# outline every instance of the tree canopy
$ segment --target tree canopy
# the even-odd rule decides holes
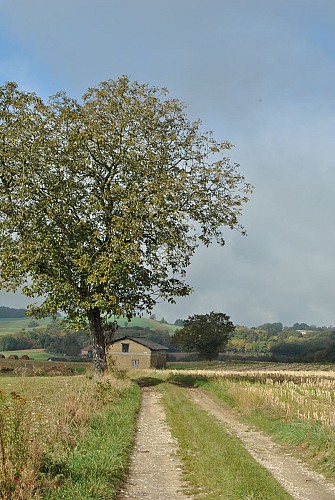
[[[208,314],[189,316],[184,322],[184,327],[176,332],[173,339],[174,343],[191,352],[198,352],[201,358],[211,361],[217,358],[221,349],[223,349],[227,343],[229,338],[235,327],[230,320],[230,317],[223,313],[218,313],[212,312]]]
[[[280,322],[276,322],[274,323],[266,323],[257,327],[257,329],[266,331],[271,334],[275,334],[281,332],[283,329],[283,324]]]
[[[239,222],[242,206],[251,190],[235,164],[231,164],[225,153],[232,147],[229,143],[216,141],[211,133],[202,133],[199,121],[191,122],[187,119],[184,103],[167,96],[167,90],[133,82],[124,76],[116,80],[105,81],[87,91],[80,102],[60,92],[45,102],[35,94],[21,91],[13,81],[0,87],[1,156],[0,161],[0,287],[9,291],[20,289],[29,297],[41,297],[42,303],[30,305],[30,312],[40,317],[63,311],[72,322],[90,322],[97,373],[105,369],[105,345],[104,318],[109,314],[131,316],[141,311],[150,311],[158,299],[174,301],[175,297],[188,295],[192,290],[185,281],[185,272],[198,243],[209,245],[213,240],[224,245],[223,227],[244,231]]]

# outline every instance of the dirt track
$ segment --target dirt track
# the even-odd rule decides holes
[[[143,399],[134,451],[130,467],[128,482],[121,494],[119,500],[133,499],[164,500],[184,499],[193,497],[184,494],[183,489],[186,485],[182,483],[181,472],[182,466],[177,457],[177,444],[171,434],[166,422],[160,394],[154,388],[145,388],[143,392]],[[230,409],[221,407],[200,389],[185,389],[193,401],[212,415],[230,432],[238,436],[246,449],[256,461],[269,470],[276,479],[295,500],[330,500],[335,499],[335,486],[326,481],[323,477],[307,469],[303,464],[286,453],[268,437],[240,422],[236,413]]]
[[[240,422],[236,413],[232,410],[228,408],[224,408],[216,403],[206,394],[200,390],[194,389],[190,389],[189,394],[192,400],[212,415],[220,422],[224,425],[227,430],[239,437],[246,449],[256,461],[269,470],[276,479],[293,498],[298,500],[330,500],[335,499],[335,486],[326,481],[322,476],[311,471],[299,461],[286,453],[268,437],[258,431],[253,430],[248,426]]]
[[[161,395],[152,388],[144,388],[141,409],[138,421],[138,427],[133,454],[131,461],[128,481],[118,500],[132,499],[160,500],[189,499],[193,497],[183,495],[183,483],[181,477],[182,466],[176,454],[177,450],[177,444],[166,423],[165,414],[161,401]]]

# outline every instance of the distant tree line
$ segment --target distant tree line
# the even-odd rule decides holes
[[[250,355],[255,359],[267,359],[275,361],[302,362],[335,362],[335,327],[317,326],[304,323],[295,323],[290,328],[279,322],[262,324],[256,327],[237,326],[230,333],[229,339],[225,349],[231,355],[245,357]],[[89,332],[85,330],[77,332],[64,327],[58,319],[50,323],[45,327],[40,327],[38,321],[32,320],[28,325],[30,330],[23,330],[18,334],[0,335],[0,351],[7,351],[39,348],[44,349],[51,354],[64,354],[74,356],[80,354],[81,348],[91,342]],[[183,346],[177,343],[166,328],[152,330],[148,328],[124,326],[120,326],[114,336],[127,335],[137,337],[144,337],[168,347],[170,352],[185,350]],[[25,309],[16,309],[0,306],[0,317],[12,318],[25,317]],[[186,321],[182,319],[177,319],[174,324],[182,328]]]
[[[44,327],[40,327],[37,321],[32,320],[28,325],[31,330],[23,330],[19,333],[0,336],[0,351],[9,351],[31,349],[43,349],[51,354],[63,354],[71,356],[75,356],[79,355],[83,346],[89,344],[91,341],[89,332],[85,330],[81,331],[73,331],[65,327],[57,320]],[[173,351],[179,351],[173,342],[173,338],[166,329],[160,330],[150,330],[149,328],[131,327],[120,327],[116,332],[114,337],[126,335],[137,337],[144,337],[161,344]]]
[[[20,309],[12,308],[4,306],[0,306],[0,318],[21,318],[26,316],[26,309]]]
[[[332,327],[318,327],[304,323],[296,323],[291,327],[285,327],[280,323],[269,323],[259,326],[250,328],[243,326],[237,326],[227,345],[228,350],[236,354],[249,354],[262,356],[267,355],[269,359],[280,361],[303,362],[335,362],[335,333]]]
[[[9,351],[31,349],[42,349],[52,354],[63,354],[71,356],[76,356],[80,354],[82,347],[90,341],[88,331],[73,331],[66,328],[56,320],[45,327],[40,327],[27,331],[23,330],[19,333],[0,336],[0,351]]]

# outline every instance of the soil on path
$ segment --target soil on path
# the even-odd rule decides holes
[[[324,477],[311,471],[299,461],[288,454],[279,446],[274,443],[271,439],[260,432],[254,430],[249,426],[239,421],[237,413],[229,408],[220,406],[206,394],[199,389],[189,389],[189,394],[192,400],[217,419],[219,422],[223,423],[226,429],[238,437],[242,442],[245,448],[256,461],[269,470],[278,481],[294,499],[301,500],[330,500],[335,499],[335,486],[324,479]]]
[[[127,483],[119,496],[119,500],[133,499],[142,500],[174,500],[193,499],[190,495],[184,495],[183,490],[184,484],[181,477],[182,466],[177,455],[177,442],[172,436],[166,422],[164,410],[161,401],[161,395],[152,388],[143,388],[142,404],[138,420],[138,427]]]

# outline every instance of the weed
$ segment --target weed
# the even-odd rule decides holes
[[[40,452],[38,445],[32,439],[29,414],[26,410],[27,408],[27,400],[14,391],[7,395],[0,391],[0,484],[1,498],[6,499],[34,498],[36,486],[36,476]],[[26,496],[22,497],[23,491]]]

